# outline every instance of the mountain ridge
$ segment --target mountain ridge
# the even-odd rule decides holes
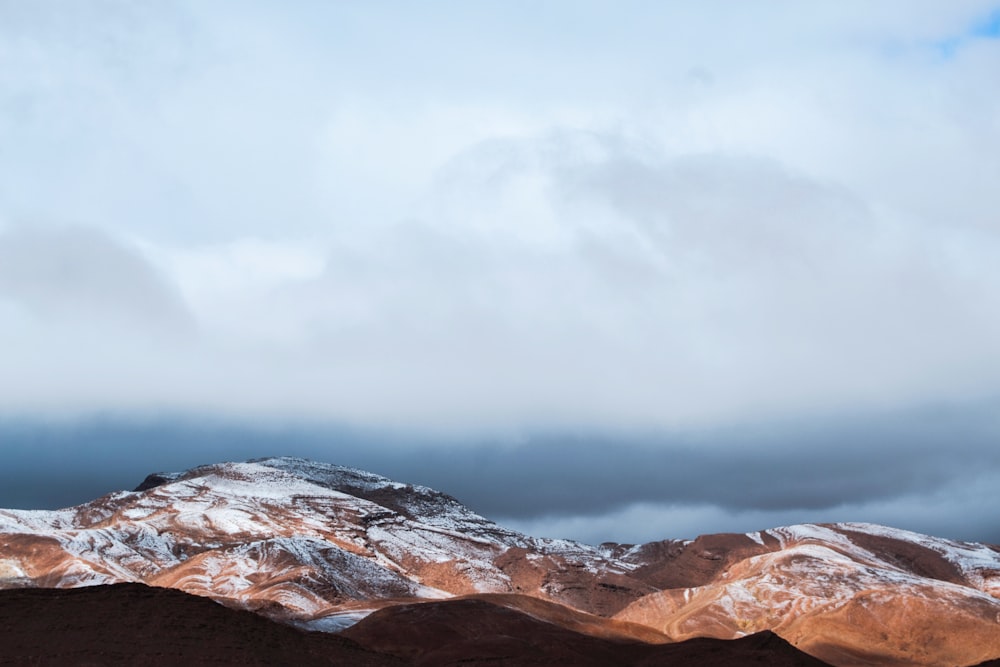
[[[0,510],[0,588],[66,588],[137,581],[200,595],[306,629],[341,630],[376,610],[412,602],[478,596],[514,596],[556,604],[589,616],[595,629],[619,622],[672,642],[698,637],[729,639],[770,630],[830,664],[969,665],[1000,657],[1000,547],[937,538],[871,524],[803,524],[743,534],[704,535],[692,540],[665,540],[637,545],[588,545],[573,541],[531,537],[503,527],[479,515],[445,493],[348,467],[280,457],[200,466],[183,472],[150,474],[134,491],[119,491],[62,511]]]

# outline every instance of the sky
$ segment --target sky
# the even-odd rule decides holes
[[[0,507],[56,507],[135,485],[150,471],[287,453],[358,466],[448,492],[488,516],[537,535],[631,542],[814,521],[871,521],[962,539],[1000,542],[1000,422],[1000,65],[1000,3],[976,0],[706,1],[275,2],[74,0],[0,0],[0,456]]]

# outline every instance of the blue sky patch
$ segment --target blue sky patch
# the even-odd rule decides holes
[[[954,57],[957,52],[971,41],[979,39],[1000,39],[1000,7],[985,17],[972,23],[969,29],[963,34],[938,40],[932,43],[931,47],[939,55],[942,60],[948,60]]]
[[[991,13],[987,18],[975,24],[971,32],[972,37],[991,39],[996,39],[1000,38],[1000,7]]]

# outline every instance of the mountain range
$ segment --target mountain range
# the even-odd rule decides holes
[[[187,644],[233,658],[231,664],[278,664],[296,654],[295,664],[720,664],[830,665],[967,666],[1000,658],[1000,547],[938,538],[871,524],[851,523],[789,526],[745,534],[704,535],[693,540],[666,540],[637,545],[609,543],[594,546],[573,541],[532,537],[498,525],[437,490],[393,481],[366,471],[292,458],[272,458],[149,475],[134,491],[118,491],[75,507],[58,510],[0,510],[0,590],[0,653],[15,660],[32,655],[41,664],[58,664],[75,650],[97,665],[104,646],[111,665],[129,649],[98,639],[109,617],[147,620],[168,609],[185,609],[170,618],[188,620],[172,643],[159,636],[160,654],[140,642],[146,652],[135,664],[171,664]],[[273,637],[284,659],[235,641],[239,637]],[[205,628],[231,626],[228,647]],[[199,628],[217,639],[197,642]]]

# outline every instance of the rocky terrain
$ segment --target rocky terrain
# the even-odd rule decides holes
[[[353,469],[295,459],[277,458],[204,466],[184,472],[151,474],[135,491],[113,493],[86,504],[57,511],[0,510],[0,589],[67,588],[137,582],[205,597],[303,629],[341,632],[363,644],[378,635],[376,623],[399,623],[405,614],[437,614],[454,624],[444,600],[467,605],[483,618],[507,614],[602,641],[668,645],[694,638],[735,639],[769,631],[819,659],[834,665],[971,665],[1000,657],[1000,548],[950,541],[868,524],[802,525],[739,535],[714,535],[636,545],[592,545],[526,536],[497,525],[442,493]],[[419,652],[403,646],[392,654],[419,660]]]

